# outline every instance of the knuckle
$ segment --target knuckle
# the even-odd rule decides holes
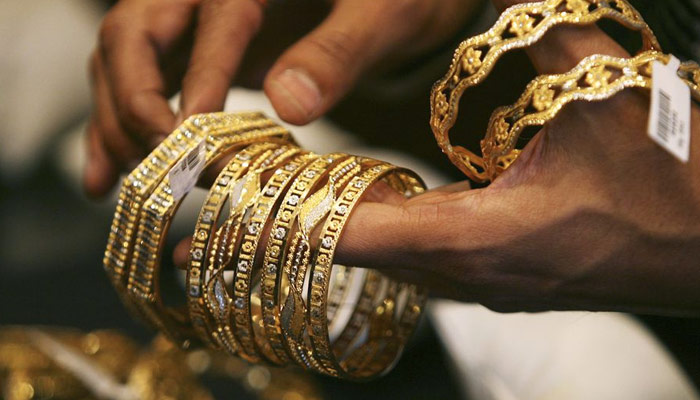
[[[338,30],[333,30],[321,35],[315,35],[308,38],[308,44],[316,51],[324,56],[329,62],[335,66],[346,66],[354,59],[354,46],[355,40],[349,33]]]
[[[140,101],[139,94],[128,94],[118,106],[119,119],[127,126],[131,128],[136,128],[143,122],[141,115],[142,115],[141,110],[142,104]]]

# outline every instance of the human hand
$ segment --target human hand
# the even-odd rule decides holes
[[[327,12],[328,1],[318,0],[274,3],[266,14],[257,0],[121,0],[106,16],[102,25],[98,47],[91,60],[94,109],[88,128],[88,164],[85,171],[84,186],[89,195],[99,196],[113,188],[120,171],[131,166],[162,140],[181,120],[194,113],[216,111],[222,109],[228,88],[235,79],[249,85],[263,81],[265,92],[281,119],[294,124],[305,124],[325,113],[346,93],[364,72],[388,60],[399,62],[421,53],[449,38],[457,31],[480,0],[402,0],[335,0],[328,15],[314,20],[309,14]],[[182,90],[179,115],[173,115],[166,100],[178,90]],[[289,39],[307,34],[295,44]]]
[[[478,302],[499,311],[535,311],[571,309],[700,314],[700,166],[700,109],[694,105],[691,123],[693,134],[690,163],[682,164],[646,136],[648,95],[629,89],[602,103],[572,103],[530,141],[517,161],[487,188],[468,191],[459,184],[429,192],[397,205],[367,202],[360,204],[349,221],[336,254],[339,263],[377,268],[393,276],[429,286],[436,294],[465,301]],[[595,53],[630,56],[598,28],[558,27],[527,52],[539,73],[559,73],[569,70],[581,59]],[[461,104],[467,107],[469,99],[465,96]],[[516,1],[498,2],[503,6]]]

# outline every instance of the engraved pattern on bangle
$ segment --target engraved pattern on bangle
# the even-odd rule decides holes
[[[431,127],[440,148],[447,155],[451,162],[471,179],[478,182],[486,182],[490,177],[484,170],[484,161],[482,157],[461,146],[452,145],[449,136],[449,131],[456,121],[461,96],[466,89],[482,82],[493,69],[495,64],[502,55],[512,50],[530,46],[541,39],[552,27],[563,24],[580,25],[590,25],[604,18],[612,19],[628,28],[640,31],[643,37],[643,50],[661,50],[656,38],[639,13],[626,0],[547,0],[542,2],[518,4],[507,9],[489,31],[465,40],[456,50],[447,74],[433,86],[431,93]],[[516,158],[511,157],[502,161],[509,164]]]
[[[574,101],[599,101],[608,99],[627,88],[651,88],[651,66],[654,61],[668,62],[670,56],[654,51],[648,51],[630,59],[601,55],[588,56],[569,72],[562,74],[539,76],[532,81],[514,105],[499,108],[492,114],[485,138],[482,142],[482,152],[484,156],[484,167],[489,179],[493,179],[509,165],[509,160],[517,155],[516,143],[521,133],[526,127],[541,126],[555,118],[565,105]],[[678,74],[691,89],[692,95],[696,101],[700,101],[698,82],[691,79],[700,72],[700,67],[694,62],[684,62]]]

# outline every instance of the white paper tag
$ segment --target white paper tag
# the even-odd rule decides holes
[[[168,175],[174,201],[178,201],[193,189],[205,165],[206,149],[206,140],[202,138],[196,146],[171,169]]]
[[[648,133],[653,140],[681,161],[687,163],[689,159],[691,131],[690,126],[691,105],[690,88],[677,76],[677,71],[680,65],[680,61],[672,56],[667,66],[656,60],[652,66],[652,89]]]

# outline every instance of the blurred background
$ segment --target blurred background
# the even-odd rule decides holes
[[[85,121],[90,111],[90,93],[86,68],[101,18],[111,5],[107,0],[7,0],[0,3],[0,287],[0,331],[14,325],[76,328],[84,332],[109,328],[125,334],[139,346],[147,346],[155,335],[128,316],[103,273],[101,261],[115,203],[114,196],[98,202],[88,200],[81,191]],[[592,398],[669,399],[698,399],[696,387],[700,384],[700,320],[599,313],[559,313],[499,315],[478,306],[435,300],[430,304],[430,312],[397,367],[388,376],[369,383],[349,383],[316,376],[304,376],[323,398],[344,399],[588,399]],[[304,147],[325,152],[334,150],[369,155],[416,169],[432,187],[461,178],[437,149],[427,124],[429,87],[443,72],[460,37],[435,53],[431,62],[385,75],[368,77],[329,117],[304,128],[290,128]],[[469,128],[486,124],[488,111],[515,98],[505,87],[523,87],[530,76],[499,78],[514,63],[529,72],[522,55],[514,55],[497,68],[489,84],[471,92],[482,101],[469,109]],[[254,398],[259,395],[249,381],[218,377],[201,381],[215,398]],[[264,97],[258,92],[236,88],[230,93],[227,110],[263,110],[275,116]],[[464,34],[485,30],[497,16],[487,3]],[[190,224],[180,218],[171,231],[171,245],[187,234]],[[646,1],[638,3],[662,30],[666,21]],[[194,213],[202,193],[187,200],[182,213]],[[683,54],[693,54],[693,49],[684,50],[672,36],[660,37]],[[0,350],[0,397],[10,398],[3,388],[2,354]],[[494,100],[491,92],[505,96]]]

